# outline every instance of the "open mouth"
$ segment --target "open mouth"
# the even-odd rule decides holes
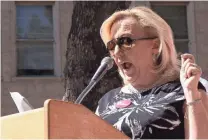
[[[133,63],[125,62],[121,64],[121,65],[124,70],[127,70],[131,68],[132,64]]]

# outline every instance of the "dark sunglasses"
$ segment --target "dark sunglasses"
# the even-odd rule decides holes
[[[114,50],[116,45],[118,45],[120,49],[122,47],[127,48],[131,48],[132,45],[134,41],[141,40],[149,40],[157,38],[158,37],[146,37],[134,39],[132,39],[129,37],[121,37],[114,39],[108,42],[107,45],[107,50],[110,51]]]

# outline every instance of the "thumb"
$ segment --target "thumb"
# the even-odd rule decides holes
[[[181,71],[184,71],[185,70],[184,66],[184,62],[185,60],[182,54],[181,57]]]
[[[185,61],[183,55],[181,55],[181,65],[183,65],[184,61]]]

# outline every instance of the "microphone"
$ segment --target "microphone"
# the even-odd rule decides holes
[[[106,58],[103,58],[99,67],[94,75],[91,80],[87,87],[86,87],[78,97],[75,102],[76,104],[80,104],[83,99],[95,85],[105,74],[108,70],[112,68],[114,63],[113,59],[109,57],[104,57]]]
[[[109,57],[106,57],[102,59],[101,64],[96,72],[92,78],[90,82],[98,82],[104,75],[107,71],[108,70],[112,68],[114,63],[113,59]]]

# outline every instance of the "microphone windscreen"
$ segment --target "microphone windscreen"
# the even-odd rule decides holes
[[[107,65],[107,68],[108,70],[112,68],[114,64],[114,62],[113,58],[109,57],[106,57],[102,59],[101,64],[101,65],[105,65],[103,64]]]

